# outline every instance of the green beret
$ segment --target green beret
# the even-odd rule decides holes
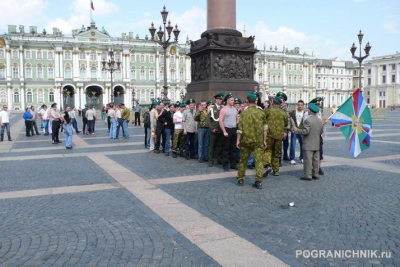
[[[221,100],[224,96],[224,93],[219,93],[215,95],[214,96],[215,99],[220,98]]]
[[[255,100],[257,99],[257,95],[253,92],[249,93],[248,92],[247,97],[248,99]]]
[[[190,99],[188,100],[187,100],[186,104],[188,105],[193,103],[194,105],[195,101],[194,99]]]
[[[86,104],[83,106],[88,107],[89,107],[89,104]]]
[[[225,96],[224,101],[226,101],[228,99],[233,97],[232,93],[229,93]]]
[[[183,108],[181,107],[186,108],[186,104],[184,103],[180,103],[179,107],[180,107]]]
[[[209,99],[206,103],[207,105],[211,105],[213,102],[210,100]]]
[[[156,101],[152,103],[153,107],[159,105],[159,102]]]
[[[279,103],[282,103],[282,99],[277,95],[278,96],[275,96],[274,100]]]
[[[172,106],[176,107],[175,104],[171,103],[173,104],[169,104],[169,107],[173,107]]]
[[[242,102],[240,98],[234,98],[234,104],[242,104]]]
[[[322,100],[322,98],[321,97],[317,97],[313,99],[308,103],[312,103],[317,104],[319,105],[319,104]]]
[[[286,94],[282,92],[278,92],[276,96],[281,98],[286,101],[288,100],[286,99],[288,99]]]
[[[310,103],[308,106],[308,107],[312,112],[317,113],[319,112],[319,107],[314,103]]]

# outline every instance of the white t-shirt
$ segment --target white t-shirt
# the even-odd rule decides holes
[[[0,110],[2,111],[0,111],[0,115],[2,118],[2,123],[9,123],[9,119],[10,115],[9,111]]]
[[[303,119],[304,111],[298,112],[300,111],[296,110],[296,121],[298,126],[300,125]]]
[[[118,109],[117,108],[116,113],[117,118],[121,119],[122,118],[121,115],[121,111],[122,110]]]
[[[183,129],[182,120],[183,116],[181,112],[179,110],[175,112],[173,116],[173,120],[177,120],[177,123],[175,123],[175,129]]]

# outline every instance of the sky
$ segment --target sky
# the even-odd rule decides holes
[[[354,41],[359,47],[357,35],[360,29],[364,32],[362,50],[368,40],[372,47],[369,57],[374,57],[394,54],[400,51],[400,0],[394,0],[242,0],[236,0],[237,10],[237,30],[243,32],[245,26],[247,36],[255,35],[255,42],[258,49],[263,49],[265,43],[267,50],[271,45],[281,50],[285,46],[290,50],[296,47],[300,47],[300,53],[314,54],[317,58],[333,58],[337,57],[341,60],[352,60],[349,50]],[[198,40],[202,32],[206,30],[207,24],[207,0],[172,0],[168,1],[152,0],[145,1],[129,0],[92,0],[95,10],[91,13],[99,30],[103,25],[112,37],[119,37],[123,33],[132,32],[142,38],[146,35],[152,21],[158,27],[162,22],[160,12],[165,4],[169,13],[168,18],[173,25],[177,24],[181,31],[179,41],[184,43],[188,35],[190,40]],[[2,10],[2,22],[0,26],[0,33],[7,32],[7,25],[25,25],[25,32],[31,26],[37,26],[40,33],[45,28],[47,32],[52,32],[52,27],[57,27],[65,34],[71,34],[72,29],[81,28],[82,24],[86,26],[90,25],[90,0],[0,0],[0,6]]]

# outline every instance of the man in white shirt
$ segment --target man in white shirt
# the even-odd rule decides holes
[[[174,130],[173,143],[172,152],[173,152],[172,156],[173,158],[177,158],[178,153],[183,153],[185,142],[185,138],[182,121],[183,117],[183,116],[182,112],[186,109],[186,105],[185,103],[181,103],[179,107],[173,116]]]
[[[89,110],[87,110],[85,115],[87,119],[88,123],[88,130],[89,134],[94,134],[94,120],[96,119],[95,114],[95,112],[92,105],[91,105]]]
[[[71,120],[72,124],[72,126],[75,130],[75,131],[77,134],[81,132],[78,130],[76,116],[77,116],[76,114],[77,108],[75,107],[69,111],[69,116]]]
[[[303,124],[304,110],[304,102],[303,100],[299,100],[297,104],[297,109],[295,110],[290,111],[289,113],[291,128],[294,126],[297,128],[301,128]],[[300,148],[300,154],[299,159],[302,164],[303,162],[303,153],[302,149],[303,141],[303,135],[299,135],[294,132],[291,132],[290,147],[290,162],[292,165],[296,164],[295,157],[295,153],[296,141],[299,140]]]
[[[1,124],[0,122],[1,128],[1,141],[3,141],[4,135],[4,129],[6,128],[9,142],[10,141],[12,141],[11,137],[10,130],[9,118],[13,116],[11,114],[7,109],[7,105],[3,105],[1,112],[0,110]]]

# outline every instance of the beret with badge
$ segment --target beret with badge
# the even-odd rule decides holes
[[[192,104],[196,103],[195,102],[195,100],[194,99],[190,99],[186,101],[186,103],[187,105]]]

